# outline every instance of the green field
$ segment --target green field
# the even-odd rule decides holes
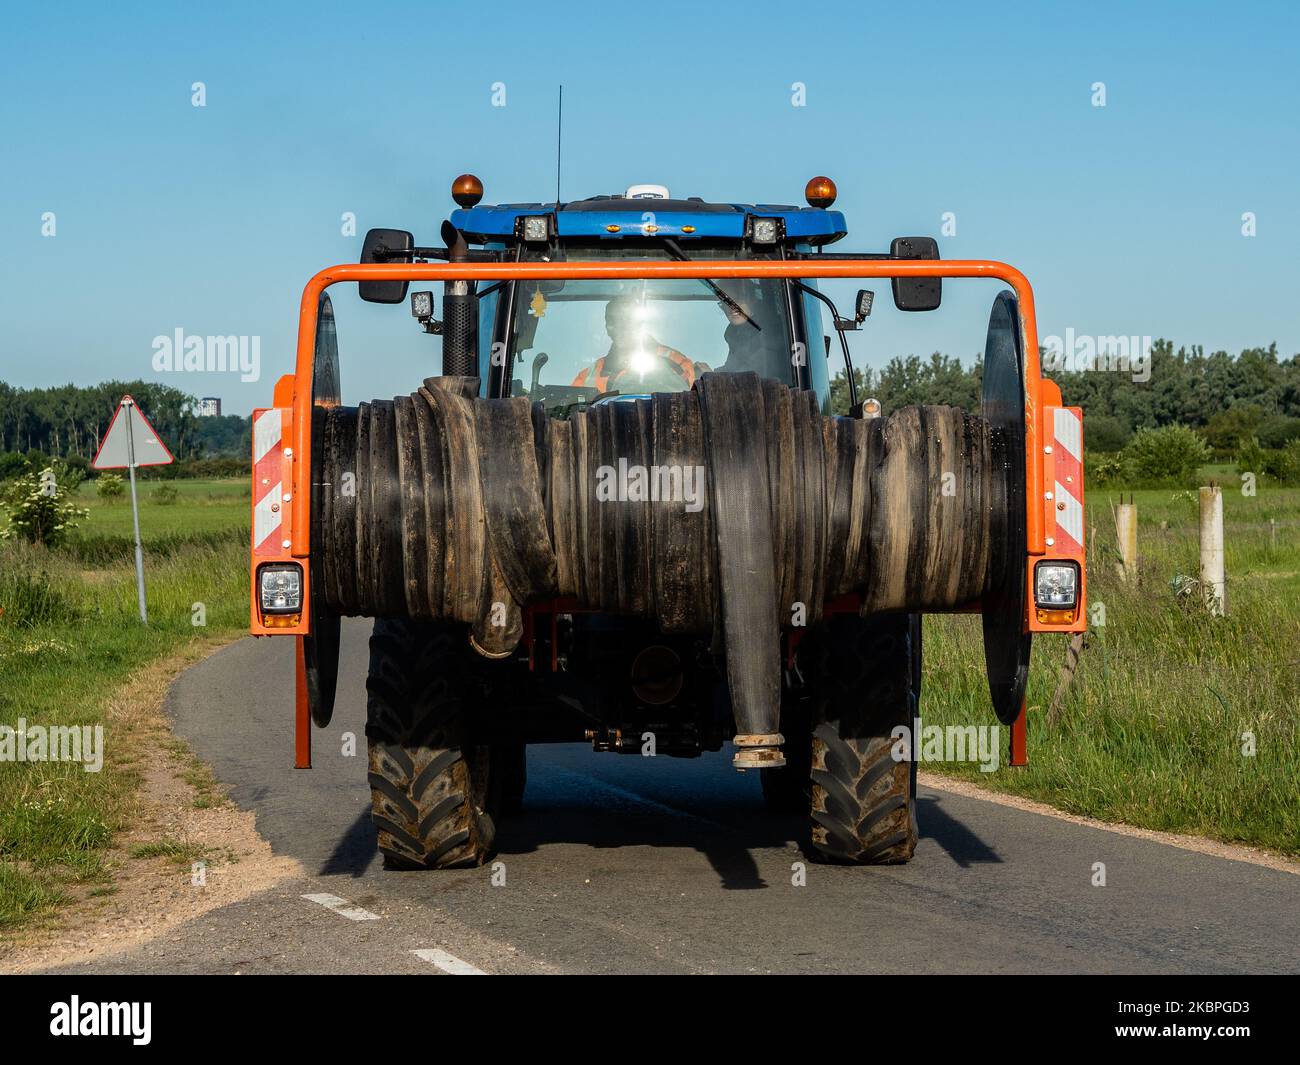
[[[83,485],[78,501],[90,511],[67,546],[53,550],[0,541],[0,723],[104,725],[105,768],[92,774],[75,764],[0,762],[0,933],[57,907],[71,889],[108,879],[105,855],[114,833],[127,822],[138,779],[137,747],[129,725],[105,714],[107,704],[142,668],[210,635],[236,634],[247,625],[248,485],[246,481],[176,482],[181,497],[173,505],[150,505],[149,493],[159,482],[143,487],[141,513],[150,625],[141,625],[137,615],[129,501],[108,503],[96,499],[92,486]],[[202,604],[204,626],[196,626],[195,604]]]
[[[197,531],[210,532],[250,526],[251,486],[248,479],[212,481],[198,480],[143,480],[137,481],[142,539],[157,539],[168,534],[187,534]],[[77,504],[90,510],[90,516],[81,523],[78,533],[81,537],[132,537],[132,515],[128,490],[123,496],[110,502],[98,499],[93,481],[80,485],[76,497]],[[162,486],[173,487],[179,496],[173,504],[157,502]]]
[[[1171,582],[1178,575],[1196,576],[1198,567],[1198,505],[1196,492],[1142,489],[1131,494],[1138,508],[1140,581],[1135,589],[1118,579],[1116,538],[1110,509],[1120,493],[1093,491],[1088,500],[1090,602],[1105,605],[1105,625],[1095,625],[1054,727],[1045,722],[1069,638],[1050,636],[1036,638],[1029,684],[1029,766],[986,774],[973,767],[938,764],[926,767],[1050,803],[1069,812],[1156,829],[1200,834],[1300,855],[1300,490],[1263,487],[1250,499],[1223,476],[1228,616],[1211,619],[1195,595],[1179,598]],[[933,724],[993,723],[983,673],[979,618],[950,616],[925,618],[923,718]],[[1243,756],[1246,733],[1254,736],[1255,755]]]

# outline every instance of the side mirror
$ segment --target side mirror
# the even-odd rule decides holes
[[[390,229],[370,229],[365,236],[360,263],[411,262],[414,239],[410,232]],[[404,302],[410,281],[366,281],[358,283],[358,293],[363,301],[385,304],[395,304]]]
[[[929,311],[939,308],[941,301],[942,279],[938,277],[916,277],[902,278],[891,278],[893,297],[896,307],[902,311]],[[940,258],[936,239],[929,237],[899,237],[892,241],[890,254],[893,259],[918,259],[932,260]]]

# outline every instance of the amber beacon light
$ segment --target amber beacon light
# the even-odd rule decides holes
[[[810,206],[818,208],[828,208],[835,202],[837,195],[836,185],[831,179],[825,176],[818,176],[811,179],[807,184],[805,190],[805,197]]]
[[[480,202],[484,193],[482,181],[472,174],[462,174],[452,182],[452,198],[461,208],[471,208]]]

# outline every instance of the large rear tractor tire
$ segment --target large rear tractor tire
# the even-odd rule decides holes
[[[492,854],[501,789],[492,782],[492,748],[466,742],[468,715],[482,703],[482,686],[476,682],[474,656],[462,627],[447,624],[381,619],[375,623],[370,642],[367,734],[373,821],[378,831],[378,843],[388,868],[419,869],[479,866]]]
[[[889,615],[860,618],[854,615],[836,615],[803,642],[809,649],[806,678],[813,693],[814,719],[811,741],[811,810],[813,855],[826,861],[859,864],[896,864],[910,860],[917,842],[915,759],[899,761],[892,756],[896,740],[890,734],[897,725],[913,728],[919,697],[920,615]]]

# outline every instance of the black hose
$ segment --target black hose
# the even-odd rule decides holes
[[[824,601],[850,592],[863,596],[864,612],[943,610],[977,601],[1003,561],[1010,466],[993,451],[993,434],[983,418],[952,407],[919,405],[871,421],[821,416],[814,394],[746,374],[704,374],[690,391],[597,405],[564,421],[552,419],[525,398],[473,399],[477,382],[466,377],[429,379],[416,394],[326,412],[323,482],[336,488],[315,514],[312,534],[329,606],[341,614],[453,619],[468,624],[477,647],[488,655],[508,654],[520,640],[524,604],[563,595],[591,609],[655,620],[664,632],[712,634],[724,649],[738,732],[763,735],[778,731],[780,631],[819,620]]]

